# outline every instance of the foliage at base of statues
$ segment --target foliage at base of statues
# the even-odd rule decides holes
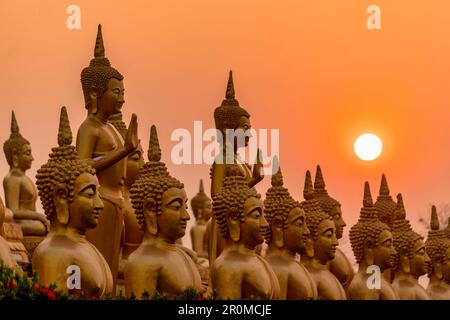
[[[55,283],[47,287],[41,284],[35,272],[30,278],[26,274],[21,275],[12,269],[7,267],[0,260],[0,300],[85,300],[90,298],[84,297],[83,293],[79,292],[75,294],[69,294],[57,289]],[[150,293],[145,291],[138,297],[142,300],[206,300],[204,291],[199,291],[193,288],[188,288],[179,295],[173,298],[169,298],[164,294],[157,291]],[[99,299],[101,300],[135,300],[138,298],[134,293],[128,298],[123,295],[121,290],[118,296],[112,297],[111,293]],[[90,300],[97,300],[97,297],[91,297]]]

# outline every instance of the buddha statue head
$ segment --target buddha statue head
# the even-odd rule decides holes
[[[244,133],[251,128],[250,119],[250,114],[245,109],[241,107],[238,101],[235,97],[235,94],[232,71],[230,69],[228,82],[225,97],[220,106],[215,109],[214,114],[216,129],[220,130],[224,137],[226,137],[226,130],[231,129],[235,130],[242,129],[242,132],[236,131],[235,141],[234,142],[237,147],[244,147],[241,145],[236,144],[241,141],[244,141],[246,147],[249,141],[250,136],[246,135],[241,139],[236,138],[240,133]]]
[[[203,184],[203,180],[200,180],[200,184],[198,193],[192,198],[190,204],[195,218],[198,223],[205,223],[211,218],[212,214],[212,203],[210,198],[205,193]]]
[[[139,170],[141,169],[144,164],[144,160],[143,155],[144,154],[142,146],[139,144],[138,148],[128,155],[127,160],[127,165],[125,182],[125,186],[129,189],[136,180],[139,174]],[[117,113],[109,117],[108,121],[113,125],[120,134],[124,140],[126,139],[127,129],[126,125],[123,121],[122,117],[122,113]]]
[[[393,213],[397,206],[396,202],[392,199],[385,175],[386,174],[382,174],[382,177],[379,191],[379,195],[374,205],[377,211],[378,215],[380,221],[386,224],[391,228],[393,223],[392,219]]]
[[[398,193],[397,198],[397,205],[394,211],[392,232],[394,239],[394,247],[397,252],[397,257],[393,269],[397,271],[401,271],[405,274],[411,274],[417,278],[427,273],[427,269],[430,262],[430,259],[427,254],[425,248],[424,240],[422,236],[412,230],[410,223],[406,218],[406,212],[404,206],[402,195]]]
[[[84,234],[86,230],[97,227],[97,220],[103,207],[103,203],[98,194],[99,183],[95,174],[95,170],[84,161],[80,159],[76,151],[75,147],[71,145],[72,141],[72,135],[68,118],[66,108],[62,106],[61,110],[58,137],[58,147],[54,147],[50,153],[48,162],[37,171],[36,182],[43,208],[47,217],[51,222],[52,229],[59,227],[75,229],[79,234]]]
[[[430,227],[427,239],[425,243],[426,251],[431,259],[431,263],[428,272],[430,278],[434,276],[439,280],[450,282],[450,241],[444,231],[439,229],[439,222],[436,208],[433,204],[432,209]]]
[[[34,159],[31,152],[31,147],[29,141],[24,138],[20,133],[19,129],[14,112],[12,110],[11,127],[11,133],[9,139],[4,142],[3,148],[7,162],[11,169],[19,169],[24,172],[31,168],[31,164]]]
[[[213,213],[218,223],[223,238],[229,240],[234,243],[242,244],[247,248],[253,250],[258,245],[264,243],[264,236],[267,232],[268,224],[263,213],[263,203],[255,189],[250,189],[242,172],[237,165],[227,165],[226,174],[221,191],[213,196]]]
[[[369,183],[365,182],[363,205],[358,222],[350,228],[350,240],[352,249],[357,263],[364,266],[376,265],[383,271],[392,267],[397,253],[394,248],[393,243],[393,237],[389,227],[378,219],[377,211],[373,205]]]
[[[271,186],[268,190],[264,202],[264,212],[269,225],[268,231],[266,234],[266,241],[279,249],[286,248],[292,254],[301,253],[305,251],[306,242],[310,235],[309,229],[306,224],[306,216],[305,211],[301,208],[301,204],[293,199],[290,195],[288,190],[283,185],[283,179],[280,166],[274,162],[274,167],[278,167],[278,171],[272,175]]]
[[[190,218],[186,209],[187,197],[183,184],[175,178],[170,175],[166,167],[165,163],[161,162],[161,151],[159,145],[156,128],[153,124],[151,128],[150,144],[148,152],[148,161],[142,168],[138,178],[132,186],[130,190],[130,196],[135,213],[142,230],[146,234],[162,240],[167,243],[174,244],[178,239],[183,237],[185,233],[187,222]]]
[[[336,236],[338,239],[342,238],[344,228],[346,224],[343,219],[342,215],[341,204],[334,198],[330,197],[325,187],[326,187],[321,168],[318,164],[314,183],[314,197],[318,202],[323,212],[329,215],[335,223],[336,229]]]
[[[105,49],[103,43],[101,25],[98,25],[98,29],[94,53],[94,57],[90,62],[89,66],[83,69],[81,73],[81,81],[85,102],[85,106],[91,114],[95,114],[100,111],[106,116],[106,120],[111,115],[121,112],[121,108],[124,102],[124,96],[123,77],[115,68],[111,67],[109,60],[105,56]]]

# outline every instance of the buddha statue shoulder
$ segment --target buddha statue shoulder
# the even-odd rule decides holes
[[[392,269],[394,273],[394,279],[392,285],[397,292],[401,300],[429,300],[431,299],[427,292],[419,283],[418,278],[427,273],[428,266],[431,261],[426,251],[423,237],[412,230],[410,223],[406,218],[406,212],[404,206],[402,195],[398,193],[397,198],[397,204],[392,221],[393,225],[392,230],[394,241],[394,247],[398,254]]]
[[[278,171],[272,177],[271,186],[266,193],[266,197],[264,201],[264,213],[269,225],[269,232],[266,233],[266,240],[268,247],[265,258],[271,266],[278,279],[280,287],[280,299],[296,300],[313,299],[317,298],[318,294],[314,280],[304,265],[299,262],[296,255],[305,253],[305,242],[310,237],[310,232],[307,226],[305,211],[301,208],[301,204],[293,199],[290,195],[288,189],[283,186],[283,176],[277,162],[274,162],[273,172]]]
[[[58,289],[88,298],[100,298],[113,291],[113,278],[107,262],[97,248],[86,239],[86,231],[97,226],[98,219],[104,206],[98,191],[100,186],[94,169],[79,157],[74,146],[71,145],[72,135],[66,109],[62,106],[58,135],[58,146],[53,148],[48,161],[38,171],[36,176],[39,195],[46,215],[51,222],[51,229],[46,237],[35,250],[32,260],[32,266],[42,283],[47,286],[55,282]],[[80,283],[78,288],[75,280],[72,288],[69,276],[78,270],[80,277]]]
[[[321,168],[318,164],[316,171],[316,174],[314,182],[314,197],[319,204],[323,212],[329,215],[332,220],[334,221],[336,229],[336,236],[338,240],[342,238],[344,229],[346,225],[345,221],[343,219],[343,215],[340,203],[329,195],[325,187],[326,187]],[[340,281],[344,288],[347,288],[354,276],[354,271],[350,262],[343,252],[338,246],[336,249],[335,258],[329,262],[329,269],[338,279]]]
[[[239,158],[238,149],[248,146],[250,137],[249,133],[251,128],[250,119],[250,115],[245,109],[241,107],[238,101],[235,97],[235,93],[232,70],[230,71],[228,81],[225,97],[221,105],[214,110],[214,115],[215,125],[219,135],[223,139],[218,139],[221,146],[221,152],[216,158],[211,168],[211,197],[219,193],[223,185],[223,181],[226,175],[227,165],[234,163],[244,176],[248,186],[251,188],[263,180],[262,169],[262,165],[259,150],[253,169],[247,164]],[[225,244],[218,231],[217,225],[214,215],[208,224],[207,229],[210,230],[209,239],[209,254],[210,266],[224,248]]]
[[[263,213],[263,203],[260,199],[260,195],[256,193],[255,189],[250,189],[247,182],[240,169],[235,165],[228,165],[227,172],[220,192],[213,197],[213,213],[217,220],[222,236],[226,243],[225,248],[213,264],[211,274],[211,280],[212,288],[215,298],[220,299],[279,299],[280,289],[277,277],[269,263],[255,252],[255,248],[264,242],[264,235],[267,231],[268,225]]]
[[[34,159],[32,155],[31,144],[21,134],[19,128],[14,112],[12,112],[11,127],[11,134],[8,140],[6,140],[3,147],[6,159],[10,168],[8,173],[3,180],[3,185],[5,193],[5,197],[6,207],[13,212],[14,222],[18,224],[21,228],[24,236],[23,242],[30,255],[38,243],[44,238],[48,231],[49,227],[49,223],[44,214],[36,211],[37,190],[32,180],[26,175],[26,171],[31,168],[31,165]]]
[[[450,240],[447,236],[445,230],[440,230],[436,207],[433,205],[430,222],[430,230],[426,242],[425,241],[426,252],[429,256],[431,260],[430,268],[428,270],[429,283],[427,289],[427,293],[435,300],[450,300]]]
[[[135,215],[144,233],[143,241],[137,249],[129,255],[124,269],[125,289],[126,295],[130,296],[133,292],[139,299],[144,291],[151,293],[158,292],[169,297],[175,297],[188,288],[202,289],[200,276],[194,262],[186,251],[177,244],[177,240],[184,236],[187,224],[190,217],[187,211],[187,196],[182,183],[170,175],[165,165],[161,160],[161,151],[158,140],[156,127],[152,125],[148,155],[148,162],[143,166],[138,178],[132,186],[130,192]]]
[[[125,139],[120,134],[117,130],[108,120],[111,116],[121,112],[124,102],[124,87],[122,74],[111,66],[110,61],[105,56],[101,25],[98,26],[94,57],[88,66],[81,71],[81,81],[87,113],[87,117],[80,126],[77,133],[76,149],[80,158],[85,160],[94,168],[101,187],[100,194],[104,204],[104,208],[98,222],[97,227],[87,232],[86,236],[89,241],[95,245],[105,258],[110,266],[114,281],[116,283],[118,272],[120,253],[124,223],[124,195],[123,190],[126,177],[127,158],[139,145],[137,134],[137,120],[136,115],[132,115]]]
[[[350,240],[355,259],[359,266],[358,270],[348,288],[347,291],[348,298],[352,300],[398,300],[399,296],[391,283],[380,274],[387,269],[392,268],[397,253],[392,242],[394,241],[390,228],[379,220],[377,212],[373,205],[369,183],[365,182],[363,205],[358,222],[350,229]],[[375,285],[369,287],[368,280],[371,284],[369,277],[379,277],[379,287]]]

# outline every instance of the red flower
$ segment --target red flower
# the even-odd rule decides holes
[[[36,292],[40,292],[41,288],[40,288],[39,284],[35,283],[37,284],[34,284],[33,288]]]
[[[13,280],[8,283],[8,288],[13,290],[17,288],[17,283]]]
[[[193,299],[195,300],[208,300],[206,298],[202,297],[198,297],[198,298]]]
[[[50,289],[46,288],[44,290],[44,294],[51,300],[56,300],[56,295],[54,291]]]

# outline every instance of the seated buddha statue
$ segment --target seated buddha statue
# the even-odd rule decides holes
[[[264,201],[264,213],[268,221],[270,231],[266,233],[266,240],[268,244],[268,249],[265,258],[270,265],[277,276],[280,287],[280,293],[279,298],[283,300],[290,300],[311,299],[317,297],[317,289],[313,279],[305,267],[296,257],[297,254],[302,254],[305,250],[305,241],[309,237],[310,233],[306,223],[306,215],[299,202],[295,201],[290,195],[288,190],[283,185],[283,179],[281,170],[278,166],[278,172],[272,176],[271,186],[266,193],[266,197]]]
[[[393,225],[392,231],[394,240],[394,247],[398,254],[392,270],[394,271],[394,279],[392,285],[397,292],[401,300],[430,300],[429,296],[423,287],[419,283],[418,278],[427,273],[427,269],[428,265],[431,261],[426,252],[423,237],[412,230],[410,223],[406,218],[406,212],[404,206],[402,195],[398,193],[397,198],[397,206],[394,212],[392,223]]]
[[[12,253],[9,245],[7,241],[0,235],[0,263],[3,263],[3,265],[14,270],[15,270],[21,274],[22,272],[21,268],[20,268],[15,259]],[[0,230],[3,225],[5,218],[5,208],[3,204],[3,202],[0,197]]]
[[[123,204],[124,220],[124,225],[122,237],[122,259],[127,259],[130,254],[139,246],[143,238],[143,234],[133,209],[130,197],[130,189],[132,185],[136,180],[139,175],[139,171],[144,164],[143,151],[141,144],[139,144],[138,148],[128,155],[126,167],[126,176],[124,182],[123,196],[124,198]],[[122,119],[122,113],[117,113],[117,114],[110,116],[108,120],[118,131],[125,141],[127,133],[127,128]]]
[[[55,282],[58,290],[76,294],[88,298],[100,298],[113,291],[113,278],[107,262],[97,248],[86,239],[86,231],[96,227],[99,215],[104,206],[98,192],[99,184],[93,168],[84,161],[80,159],[72,143],[72,135],[66,110],[64,106],[61,110],[58,138],[58,147],[53,147],[48,160],[38,171],[36,176],[39,195],[46,215],[51,222],[51,227],[50,231],[43,241],[36,247],[32,260],[32,267],[37,274],[42,284],[48,286]],[[69,286],[71,269],[75,267],[79,268],[80,282],[77,288],[76,280],[72,283],[74,287]]]
[[[263,213],[263,203],[254,188],[250,189],[247,182],[240,169],[235,165],[228,165],[226,174],[221,191],[213,197],[213,213],[218,223],[222,236],[226,242],[225,248],[213,264],[211,274],[212,289],[216,299],[231,299],[235,300],[246,299],[278,299],[280,290],[277,277],[269,263],[255,252],[255,248],[264,242],[264,235],[267,231],[268,225]]]
[[[205,238],[206,228],[206,224],[211,217],[212,213],[212,206],[211,199],[206,195],[204,191],[203,180],[200,180],[200,184],[199,191],[191,200],[191,206],[195,219],[196,219],[195,224],[191,229],[191,237],[192,247],[194,251],[198,254],[198,257],[204,258],[208,258],[208,244]]]
[[[34,184],[30,178],[26,175],[26,171],[31,168],[33,158],[29,141],[21,136],[14,112],[12,112],[11,127],[11,134],[8,140],[6,140],[3,147],[6,159],[10,169],[3,181],[5,196],[6,207],[13,212],[14,220],[21,227],[24,236],[23,242],[30,255],[39,242],[44,238],[48,231],[49,227],[49,223],[44,214],[36,211],[37,190]]]
[[[216,128],[223,138],[218,140],[222,149],[212,166],[210,171],[211,179],[211,196],[213,196],[221,191],[226,173],[227,164],[233,163],[236,164],[244,176],[250,189],[263,180],[261,158],[260,160],[259,151],[253,168],[239,157],[238,150],[248,146],[250,136],[248,133],[251,128],[250,115],[248,111],[241,106],[235,96],[235,92],[232,72],[230,69],[225,97],[220,106],[214,109],[214,119]],[[226,244],[224,240],[220,235],[215,217],[214,215],[207,225],[207,229],[209,242],[209,256],[210,266],[222,251]]]
[[[343,236],[343,231],[346,224],[344,221],[340,203],[329,195],[325,187],[325,183],[321,168],[318,164],[314,184],[314,197],[318,202],[323,212],[329,215],[335,223],[336,231],[336,236],[339,241]],[[336,247],[336,251],[335,258],[329,262],[329,270],[336,276],[343,286],[345,288],[347,288],[354,276],[354,271],[350,262],[343,252],[339,247]]]
[[[392,267],[397,253],[393,245],[393,237],[389,227],[380,221],[376,210],[373,205],[369,183],[365,182],[363,205],[358,222],[350,228],[350,240],[355,259],[359,266],[358,271],[347,289],[347,295],[350,300],[398,300],[399,298],[397,293],[389,281],[388,281],[379,273],[379,288],[377,285],[371,286],[368,285],[369,277],[378,276],[371,273],[369,267],[376,265],[381,273],[385,270]]]
[[[346,300],[346,293],[341,283],[329,269],[329,263],[335,258],[336,250],[338,243],[336,236],[336,227],[334,222],[329,215],[322,211],[318,202],[314,197],[314,194],[310,172],[308,170],[305,177],[304,198],[306,199],[302,203],[302,207],[306,213],[306,218],[307,226],[310,232],[310,236],[307,241],[306,254],[301,256],[301,260],[313,278],[317,289],[319,299],[328,300]]]
[[[194,262],[184,249],[180,248],[176,241],[184,236],[188,220],[190,219],[187,209],[187,196],[182,183],[170,175],[165,165],[161,160],[161,152],[158,141],[156,127],[152,125],[151,130],[150,144],[148,152],[148,161],[141,170],[138,178],[132,186],[130,190],[133,208],[138,221],[144,233],[143,241],[137,249],[129,255],[124,270],[125,292],[128,297],[133,293],[139,298],[144,291],[151,293],[158,292],[170,298],[175,297],[190,287],[198,290],[202,289],[200,276]]]
[[[450,241],[444,231],[439,229],[439,222],[437,214],[436,207],[432,205],[432,212],[431,216],[430,229],[425,245],[427,253],[431,259],[430,267],[428,270],[429,283],[427,289],[428,294],[435,300],[450,300]]]

